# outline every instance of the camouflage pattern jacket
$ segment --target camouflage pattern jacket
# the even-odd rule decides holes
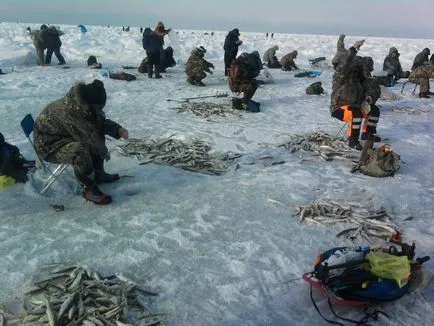
[[[243,57],[239,57],[233,61],[230,68],[229,73],[228,80],[229,86],[232,92],[245,92],[245,90],[249,90],[252,86],[256,84],[255,79],[251,77],[251,73],[249,72],[249,68],[246,62]]]
[[[81,90],[84,84],[78,83],[70,89],[70,90],[64,97],[49,104],[42,110],[35,122],[33,133],[35,149],[42,159],[45,159],[65,145],[72,142],[81,142],[90,145],[92,154],[100,157],[105,158],[107,153],[107,149],[105,145],[105,135],[108,135],[119,140],[119,131],[120,125],[106,118],[101,105],[90,105],[85,102],[81,94]]]
[[[44,55],[44,50],[47,48],[45,44],[44,35],[40,33],[42,32],[39,30],[35,30],[30,32],[30,35],[36,50],[37,60],[37,64],[39,65],[43,65],[45,64]]]
[[[185,69],[186,74],[190,77],[198,77],[203,76],[204,72],[212,73],[210,69],[210,68],[214,68],[214,65],[203,58],[203,55],[194,50],[188,60],[186,64],[186,71]]]
[[[412,83],[414,81],[418,82],[422,79],[428,79],[434,78],[434,63],[428,60],[429,61],[426,61],[420,66],[414,70],[410,73],[409,79]]]
[[[331,113],[343,105],[349,105],[359,107],[368,95],[372,97],[375,102],[380,97],[381,93],[380,87],[366,70],[370,70],[365,67],[363,58],[357,55],[357,51],[353,46],[348,50],[350,51],[344,63],[339,64],[333,76],[333,81],[331,99]]]
[[[337,45],[337,51],[335,55],[332,60],[332,63],[335,68],[341,63],[345,62],[346,57],[349,55],[349,50],[345,48],[344,41],[345,35],[343,34],[341,34],[338,40]]]

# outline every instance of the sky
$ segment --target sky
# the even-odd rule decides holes
[[[329,325],[321,319],[311,302],[308,283],[300,279],[303,273],[311,271],[317,254],[338,246],[368,245],[367,241],[357,235],[354,242],[335,234],[356,225],[343,223],[320,225],[293,216],[297,206],[308,206],[313,200],[358,205],[368,210],[386,209],[401,231],[405,242],[415,241],[417,257],[434,256],[434,145],[434,98],[420,99],[409,84],[401,94],[404,79],[392,88],[382,88],[381,113],[377,131],[383,141],[374,146],[389,144],[401,157],[401,167],[393,178],[376,178],[352,172],[353,160],[341,157],[326,162],[313,152],[300,150],[292,153],[279,145],[286,144],[295,136],[323,132],[333,137],[346,136],[345,124],[331,117],[329,110],[333,71],[331,60],[336,50],[337,36],[278,34],[272,39],[261,33],[242,32],[240,52],[260,51],[261,56],[270,46],[279,45],[278,58],[295,49],[299,52],[295,61],[301,71],[312,70],[322,72],[316,78],[296,78],[297,71],[268,70],[268,78],[263,69],[257,79],[264,81],[252,98],[260,104],[260,113],[230,110],[232,94],[224,75],[224,55],[222,47],[227,32],[205,33],[201,31],[180,30],[165,37],[165,45],[174,47],[178,64],[163,74],[161,79],[150,78],[134,69],[122,70],[123,66],[137,67],[145,56],[139,31],[124,32],[121,28],[90,26],[84,35],[76,25],[61,25],[62,52],[70,69],[62,69],[54,55],[49,66],[37,67],[35,49],[24,24],[0,23],[0,67],[6,74],[0,76],[0,130],[7,141],[19,147],[25,158],[32,159],[36,157],[20,126],[21,119],[29,112],[36,118],[47,104],[62,97],[78,82],[103,81],[107,93],[106,116],[128,129],[131,138],[142,140],[166,140],[171,137],[189,144],[198,139],[218,153],[237,153],[243,155],[221,175],[211,175],[184,170],[178,167],[154,163],[140,165],[144,158],[122,155],[117,148],[125,143],[107,137],[106,144],[112,158],[105,163],[105,171],[123,176],[116,183],[99,185],[114,201],[108,206],[97,206],[83,199],[69,167],[43,196],[38,193],[46,175],[41,169],[29,173],[29,182],[12,185],[0,190],[0,306],[21,300],[31,281],[40,276],[40,267],[48,263],[81,262],[103,275],[121,273],[160,296],[149,298],[151,312],[168,314],[167,326],[259,326],[318,326]],[[379,308],[391,318],[381,317],[375,326],[434,326],[434,281],[429,286]],[[398,46],[403,69],[408,70],[417,54],[425,47],[434,48],[434,40],[383,38],[367,38],[358,54],[372,56],[377,71],[391,46]],[[205,88],[187,84],[184,64],[192,50],[200,45],[208,49],[204,57],[216,67],[204,80]],[[214,103],[226,107],[226,116],[215,115],[205,118],[188,111],[177,112],[183,98],[215,95],[226,93],[227,97],[191,100],[189,104]],[[129,82],[107,78],[107,69],[134,74],[137,79]],[[363,313],[357,308],[340,307],[336,311],[345,318],[360,319]],[[326,92],[322,95],[306,95],[306,87],[319,80]],[[312,293],[320,309],[329,317],[327,301],[317,290]],[[86,59],[94,54],[103,67],[102,71],[87,68]],[[428,274],[434,273],[434,258],[422,266]],[[313,67],[307,59],[323,56],[327,59]],[[353,44],[357,37],[346,36],[345,46]],[[64,211],[57,211],[50,205],[64,205]],[[374,237],[373,244],[390,245]],[[351,151],[349,155],[358,159],[359,152]]]
[[[359,1],[337,0],[306,0],[302,1],[284,0],[253,1],[249,0],[221,0],[215,1],[193,0],[172,0],[153,2],[138,0],[76,0],[72,1],[60,0],[2,0],[0,4],[0,21],[38,23],[65,24],[78,24],[132,26],[155,26],[160,19],[167,25],[177,29],[217,30],[225,31],[238,27],[241,31],[260,32],[272,32],[306,34],[335,35],[343,33],[350,35],[416,38],[434,38],[434,22],[430,16],[434,10],[434,1],[426,0],[413,1],[409,0],[373,0]]]

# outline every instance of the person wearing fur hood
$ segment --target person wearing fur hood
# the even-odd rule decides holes
[[[116,122],[106,118],[103,109],[106,103],[107,97],[103,82],[95,79],[91,84],[78,83],[72,87],[65,96],[47,105],[38,116],[35,122],[33,133],[35,149],[41,159],[48,162],[57,164],[66,163],[72,165],[76,178],[83,188],[82,197],[97,204],[109,204],[112,200],[111,196],[105,194],[97,187],[97,183],[107,183],[115,181],[120,178],[118,174],[109,174],[104,171],[104,160],[111,158],[105,143],[105,134],[117,139],[128,139],[128,131]],[[94,178],[89,177],[93,174]]]

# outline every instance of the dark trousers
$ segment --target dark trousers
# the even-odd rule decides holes
[[[148,77],[152,77],[154,70],[154,65],[155,67],[155,76],[156,78],[160,77],[160,69],[161,55],[161,51],[156,52],[152,52],[148,51],[146,52],[148,60],[147,62],[148,66]]]
[[[53,52],[57,58],[60,64],[64,64],[66,63],[64,58],[60,52],[60,47],[55,47],[57,48],[47,48],[47,52],[45,60],[45,64],[50,64]]]
[[[228,76],[229,70],[232,62],[236,57],[236,55],[230,54],[225,52],[224,56],[225,70],[225,76]]]

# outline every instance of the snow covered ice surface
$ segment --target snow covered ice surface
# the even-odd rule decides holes
[[[287,282],[312,269],[315,256],[323,250],[350,243],[335,237],[341,226],[326,227],[298,221],[292,214],[295,205],[306,205],[316,199],[355,201],[377,209],[383,207],[395,217],[395,221],[404,231],[404,241],[415,241],[417,254],[434,256],[434,177],[434,116],[434,99],[421,99],[411,93],[413,86],[408,85],[401,95],[402,82],[388,89],[386,100],[380,100],[381,112],[378,132],[401,156],[403,163],[395,177],[381,179],[350,173],[352,162],[343,160],[325,161],[301,152],[290,153],[275,146],[289,141],[290,135],[318,131],[338,135],[343,124],[329,116],[332,69],[324,67],[318,79],[294,78],[294,72],[270,70],[275,83],[260,86],[253,99],[261,103],[261,113],[205,119],[188,112],[178,113],[173,108],[178,104],[166,100],[230,92],[223,74],[223,43],[226,32],[179,31],[166,39],[165,46],[176,45],[176,61],[185,63],[191,50],[201,45],[207,49],[206,58],[216,66],[215,73],[203,80],[208,86],[200,88],[187,84],[183,65],[169,68],[160,80],[150,79],[134,70],[125,71],[137,75],[137,80],[128,82],[100,77],[98,70],[89,70],[86,66],[87,57],[94,54],[105,69],[121,70],[123,66],[138,66],[145,55],[138,27],[123,33],[121,28],[88,26],[88,34],[82,35],[76,26],[61,25],[63,46],[61,50],[70,69],[61,69],[54,55],[51,66],[37,68],[35,52],[25,24],[0,23],[0,67],[8,74],[0,76],[0,130],[9,142],[18,146],[27,158],[35,157],[20,127],[20,120],[28,113],[36,117],[46,104],[61,97],[77,82],[103,78],[108,95],[105,111],[108,117],[128,129],[132,138],[163,138],[174,134],[177,138],[202,140],[216,150],[243,154],[237,170],[234,166],[221,176],[211,176],[156,164],[139,165],[136,159],[119,155],[116,140],[106,141],[113,157],[106,165],[107,171],[132,176],[101,188],[113,197],[113,204],[103,207],[93,205],[71,190],[75,183],[66,172],[43,197],[38,192],[43,176],[38,172],[32,175],[30,182],[9,187],[0,193],[0,297],[3,302],[13,300],[44,263],[78,260],[103,274],[121,272],[161,294],[153,302],[152,311],[169,313],[168,325],[325,325],[310,301],[308,284],[300,280]],[[239,52],[264,51],[275,44],[279,46],[278,57],[296,49],[299,54],[295,61],[301,69],[312,70],[308,60],[325,55],[329,64],[335,52],[338,36],[274,34],[274,39],[264,37],[266,33],[246,33],[241,31],[242,45]],[[432,282],[422,294],[411,294],[380,308],[392,319],[379,319],[378,325],[434,325],[434,288]],[[373,56],[376,72],[381,71],[383,60],[392,46],[399,48],[403,69],[408,71],[416,54],[426,47],[434,49],[434,40],[367,38],[359,54]],[[307,96],[304,89],[314,81],[321,81],[327,93],[321,96]],[[266,153],[283,160],[285,164],[267,165],[257,159]],[[357,318],[361,313],[354,309],[338,309],[346,318]],[[346,47],[350,46],[364,36],[346,36]],[[51,204],[63,204],[66,210],[56,213]],[[327,308],[326,302],[316,293],[321,308]],[[268,198],[281,201],[288,206],[269,203]],[[434,268],[431,260],[424,267],[432,272]],[[228,104],[229,98],[209,100]],[[310,160],[300,163],[299,158],[302,154]]]

